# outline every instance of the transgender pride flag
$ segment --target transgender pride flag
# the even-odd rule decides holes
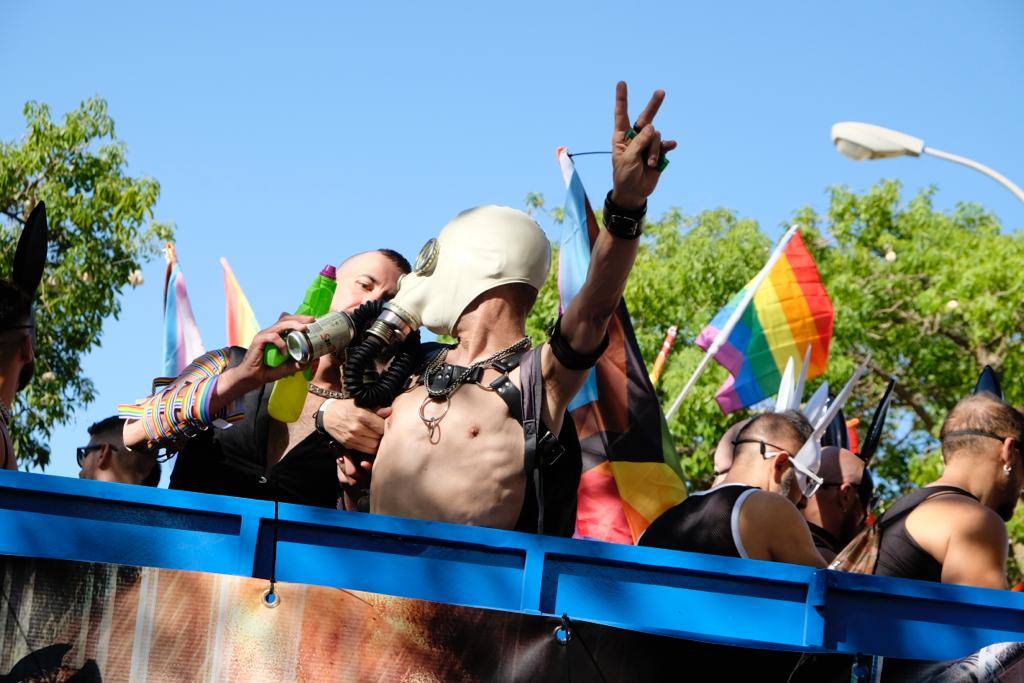
[[[764,269],[727,303],[697,338],[696,345],[713,354],[715,360],[732,374],[715,396],[724,414],[753,405],[777,393],[786,364],[791,359],[797,364],[801,363],[809,346],[811,351],[807,380],[825,373],[833,329],[834,310],[812,257],[807,250],[798,228],[790,229]]]
[[[164,296],[164,311],[163,372],[165,377],[175,377],[193,360],[205,352],[189,301],[184,278],[177,260],[173,243],[168,243],[164,250],[167,263]]]

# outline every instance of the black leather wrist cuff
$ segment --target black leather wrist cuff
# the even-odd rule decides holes
[[[639,209],[630,210],[622,208],[611,200],[612,191],[609,191],[605,200],[603,218],[605,228],[613,235],[622,239],[637,239],[642,233],[643,221],[647,208],[647,202]]]
[[[587,370],[593,367],[603,354],[609,345],[609,337],[607,332],[598,347],[589,354],[582,354],[572,348],[562,335],[560,330],[562,319],[561,314],[550,331],[548,342],[555,357],[562,365],[571,370],[580,371]]]
[[[611,198],[614,190],[609,190],[606,196],[605,203],[605,210],[617,215],[638,219],[644,219],[647,209],[647,202],[645,201],[642,207],[638,209],[626,209],[614,203]]]

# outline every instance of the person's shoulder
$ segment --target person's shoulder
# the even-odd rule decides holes
[[[768,526],[791,523],[803,526],[805,525],[804,519],[797,507],[789,498],[780,494],[759,489],[753,489],[746,497],[741,513],[744,517],[753,521],[760,526]]]
[[[745,505],[750,505],[767,511],[774,510],[791,510],[796,511],[796,506],[786,497],[778,493],[767,491],[760,489],[750,489],[746,499]]]
[[[1005,539],[1007,535],[1005,523],[995,511],[970,496],[949,494],[936,496],[925,501],[916,512],[918,517],[926,517],[938,527],[948,530],[950,535],[983,536],[998,540]]]

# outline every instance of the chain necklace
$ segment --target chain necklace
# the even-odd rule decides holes
[[[339,391],[322,388],[312,382],[308,382],[308,392],[324,398],[343,399],[347,399],[351,397],[348,392],[343,390]]]
[[[419,408],[419,416],[427,428],[429,441],[434,445],[440,441],[440,430],[439,425],[450,409],[450,397],[466,380],[477,368],[485,367],[521,352],[529,347],[531,343],[529,337],[524,337],[515,343],[482,360],[476,362],[471,365],[439,391],[430,389],[432,375],[443,367],[450,347],[446,347],[439,352],[423,371],[422,380],[427,392]],[[440,414],[434,417],[426,417],[425,409],[429,402],[443,402],[444,404]]]

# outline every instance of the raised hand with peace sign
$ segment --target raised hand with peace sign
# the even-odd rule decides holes
[[[639,209],[645,205],[647,197],[652,194],[660,178],[659,163],[663,155],[677,147],[677,143],[672,140],[663,141],[661,134],[652,124],[665,97],[664,90],[656,90],[635,122],[631,124],[628,112],[628,95],[626,83],[621,81],[617,84],[614,119],[614,132],[612,140],[613,186],[611,199],[616,205],[626,209]],[[636,134],[631,140],[629,134],[631,130]]]

